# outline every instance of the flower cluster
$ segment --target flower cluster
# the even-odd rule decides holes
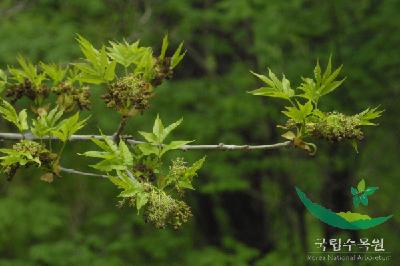
[[[360,128],[360,120],[357,115],[350,116],[334,111],[326,114],[320,118],[318,120],[316,123],[306,123],[307,131],[314,137],[325,139],[333,142],[347,140],[362,140],[364,136],[363,132]]]
[[[51,92],[57,95],[57,104],[63,107],[65,111],[72,111],[77,108],[81,110],[90,108],[90,94],[89,87],[85,86],[81,87],[75,87],[65,82],[60,83],[59,85],[52,88],[49,88],[46,84],[42,84],[39,86],[35,86],[28,79],[24,79],[24,83],[17,83],[9,87],[6,91],[5,96],[10,99],[10,103],[14,104],[20,99],[25,96],[31,100],[34,101],[38,99],[47,99]]]
[[[188,169],[187,162],[185,162],[184,158],[180,157],[178,157],[172,161],[172,165],[169,168],[169,174],[171,177],[175,177],[177,179],[182,176],[186,173]]]
[[[65,111],[71,111],[77,108],[81,110],[85,109],[90,110],[90,90],[88,86],[79,87],[75,87],[65,82],[61,82],[58,86],[53,88],[54,93],[58,96],[57,99],[57,104],[63,107]]]
[[[287,118],[287,122],[282,126],[278,126],[288,131],[281,136],[292,142],[294,146],[305,150],[311,155],[315,153],[316,149],[316,145],[312,142],[308,142],[307,138],[319,138],[334,142],[349,140],[354,149],[357,151],[357,142],[363,139],[364,135],[361,129],[364,126],[371,126],[378,125],[373,121],[382,115],[383,110],[379,110],[379,106],[374,108],[368,108],[358,114],[351,116],[340,113],[336,111],[326,112],[321,111],[320,99],[326,95],[331,93],[343,84],[346,78],[338,79],[342,66],[340,66],[336,69],[332,68],[332,58],[329,59],[324,71],[318,61],[314,69],[314,76],[310,77],[302,78],[302,82],[295,88],[291,88],[291,83],[283,74],[281,79],[270,70],[267,75],[252,73],[265,84],[262,87],[249,92],[254,95],[283,99],[287,104],[282,112]]]
[[[13,145],[11,149],[8,150],[4,149],[1,151],[9,155],[4,157],[3,158],[3,169],[4,173],[8,176],[8,179],[12,179],[16,172],[20,167],[27,167],[35,165],[52,172],[53,166],[57,156],[56,154],[52,153],[40,144],[36,142],[28,140],[21,140],[21,141]]]
[[[180,227],[190,219],[192,215],[190,208],[185,202],[175,199],[170,196],[163,191],[158,189],[150,191],[148,202],[144,210],[144,216],[146,221],[151,223],[157,228],[164,228],[168,225],[171,225],[174,229],[178,229]]]
[[[114,108],[118,111],[126,115],[128,115],[132,110],[136,110],[142,112],[149,107],[149,101],[153,94],[153,87],[150,83],[145,81],[139,77],[133,75],[129,75],[118,80],[111,84],[107,89],[106,93],[102,97],[106,103],[108,108]]]
[[[117,204],[121,207],[125,205],[138,208],[138,204],[144,204],[140,208],[144,209],[143,215],[146,222],[152,224],[157,228],[165,228],[171,225],[174,229],[178,229],[192,217],[192,213],[190,207],[183,201],[174,198],[163,190],[156,187],[149,182],[141,182],[138,184],[141,188],[141,192],[129,197],[125,197]]]
[[[5,96],[9,98],[11,103],[13,104],[23,97],[25,96],[31,100],[35,100],[39,97],[43,98],[47,98],[50,92],[50,90],[48,86],[44,84],[43,84],[39,86],[35,86],[30,80],[25,78],[23,82],[21,83],[17,83],[11,86],[6,90],[5,95]]]
[[[171,67],[171,58],[167,57],[163,59],[157,57],[154,69],[155,74],[154,77],[151,82],[153,86],[157,86],[161,84],[165,79],[171,79],[173,75],[173,70]]]

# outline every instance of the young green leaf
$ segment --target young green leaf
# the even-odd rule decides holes
[[[81,50],[85,56],[88,60],[93,62],[97,60],[98,53],[99,53],[97,49],[86,39],[80,35],[78,34],[77,38],[76,39],[79,44]]]
[[[143,154],[143,155],[147,156],[153,154],[159,156],[160,152],[160,150],[159,146],[152,144],[144,143],[146,144],[139,144],[138,147]]]
[[[294,90],[290,88],[290,83],[288,79],[287,80],[283,74],[282,79],[283,80],[279,80],[273,72],[269,69],[268,77],[251,71],[251,73],[257,77],[264,82],[267,86],[248,92],[254,95],[280,98],[289,100],[291,98],[295,95]]]
[[[28,79],[35,87],[39,87],[45,79],[46,75],[43,73],[38,74],[37,67],[32,64],[32,63],[25,59],[21,56],[17,56],[17,60],[21,68],[22,69],[20,69],[9,67],[9,71],[12,76],[12,78],[18,82],[19,83],[23,83],[25,79]]]
[[[148,143],[157,144],[158,142],[158,138],[154,133],[150,133],[141,131],[137,132],[144,137],[146,141],[150,142]]]
[[[110,42],[111,47],[107,47],[107,49],[109,57],[116,61],[118,63],[122,65],[126,68],[133,64],[137,65],[140,61],[142,56],[143,56],[144,48],[139,47],[139,41],[130,44],[126,41],[125,41],[121,43],[115,42]]]
[[[152,133],[149,133],[141,131],[138,133],[140,134],[149,142],[155,144],[162,144],[164,141],[174,129],[175,129],[181,124],[183,120],[182,118],[166,127],[164,127],[163,123],[158,114],[153,125]]]
[[[146,205],[149,199],[149,195],[146,193],[138,193],[136,196],[136,206],[138,213],[142,207]]]
[[[151,48],[143,48],[142,54],[139,61],[136,65],[136,67],[134,70],[134,75],[142,75],[145,80],[150,80],[154,77],[155,73],[155,68],[154,68],[156,61],[156,60],[153,56],[153,52]]]
[[[59,121],[63,114],[63,110],[57,106],[49,112],[43,111],[41,112],[37,118],[32,120],[32,125],[31,130],[34,135],[39,137],[43,137],[48,135],[59,126],[57,122]]]
[[[66,79],[66,81],[67,83],[73,85],[75,83],[80,83],[81,76],[81,73],[79,69],[75,65],[71,65],[71,68],[70,66],[67,72]],[[82,84],[78,84],[80,85]]]
[[[39,157],[33,157],[29,152],[17,151],[13,149],[0,149],[0,152],[6,154],[6,156],[4,156],[0,157],[0,164],[4,167],[10,166],[16,164],[23,166],[29,163],[29,162],[33,162],[37,164],[38,166],[42,165]]]
[[[133,157],[129,149],[123,140],[120,141],[118,145],[117,145],[110,139],[103,135],[104,139],[103,140],[93,139],[92,140],[96,145],[102,149],[102,151],[88,151],[82,154],[83,156],[101,159],[101,161],[94,165],[91,165],[92,168],[105,172],[118,171],[125,171],[133,165]]]
[[[379,106],[378,107],[372,108],[368,108],[362,112],[358,114],[357,115],[357,116],[360,121],[360,125],[368,126],[371,125],[378,125],[370,120],[373,120],[381,116],[381,114],[385,111],[383,110],[378,110]]]
[[[7,84],[8,78],[6,74],[3,70],[0,69],[0,94],[2,93],[5,88]]]
[[[117,171],[117,176],[109,176],[109,180],[119,188],[123,190],[119,195],[118,197],[132,197],[139,193],[143,191],[143,187],[141,183],[140,183],[136,180],[134,180],[127,175],[124,171]]]
[[[300,96],[306,99],[315,103],[317,103],[320,97],[321,96],[319,91],[317,89],[317,85],[315,81],[313,79],[309,78],[302,78],[302,82],[303,81],[298,88],[304,92]]]
[[[64,79],[68,71],[68,67],[64,68],[58,65],[54,64],[46,64],[42,62],[41,61],[40,66],[45,74],[53,81],[53,86],[56,86],[61,83]]]
[[[57,127],[50,131],[51,134],[59,138],[62,142],[66,142],[71,136],[79,130],[84,127],[87,121],[90,117],[88,117],[82,120],[79,120],[79,112],[77,112],[77,113],[69,118],[65,119],[59,123]]]
[[[154,123],[153,128],[153,133],[157,138],[158,145],[159,143],[160,145],[163,141],[162,136],[163,138],[164,132],[164,127],[162,121],[159,116],[158,114],[157,116]]]
[[[193,141],[173,141],[168,144],[163,144],[165,139],[168,137],[171,132],[181,124],[183,120],[182,118],[164,128],[163,122],[157,114],[153,127],[152,133],[144,132],[139,130],[139,134],[143,136],[149,143],[139,144],[138,146],[144,155],[154,154],[160,157],[170,150],[178,149]]]
[[[170,171],[165,180],[165,187],[171,185],[175,186],[178,191],[184,189],[194,189],[192,185],[193,177],[197,176],[197,172],[202,166],[204,162],[206,157],[204,157],[197,161],[188,167],[183,159],[184,158],[178,158],[174,160],[172,166],[170,166]]]
[[[183,122],[183,118],[182,118],[177,121],[171,124],[164,129],[160,137],[160,141],[163,142],[167,136],[169,136],[170,133],[175,129]]]
[[[340,73],[341,69],[342,69],[343,65],[339,66],[337,69],[332,72],[331,73],[332,65],[332,60],[331,56],[330,56],[326,69],[322,77],[322,79],[320,83],[320,87],[319,89],[321,96],[325,95],[331,92],[337,88],[344,82],[345,78],[344,78],[340,80],[336,80],[336,79]]]
[[[171,58],[171,67],[172,69],[176,67],[182,60],[184,57],[186,53],[186,51],[182,52],[183,45],[183,41],[178,47]]]
[[[170,150],[174,150],[179,149],[183,146],[189,143],[194,142],[192,141],[172,141],[168,144],[163,145],[160,153],[160,157]]]
[[[77,40],[82,51],[86,58],[86,62],[78,63],[73,65],[81,72],[80,79],[83,82],[97,84],[106,83],[112,81],[115,77],[115,68],[117,62],[113,60],[109,60],[106,50],[104,46],[98,51],[89,41],[82,37],[83,36],[78,35]]]
[[[201,169],[205,161],[206,157],[205,155],[204,157],[194,163],[188,168],[183,177],[180,181],[179,179],[178,185],[179,187],[184,188],[193,189],[192,182],[193,178],[197,176],[197,172]]]
[[[19,126],[19,130],[22,132],[29,129],[28,123],[27,120],[27,113],[26,109],[24,109],[20,111],[18,115]]]
[[[342,66],[338,68],[332,73],[332,61],[330,56],[326,69],[323,74],[318,60],[316,66],[314,69],[314,79],[308,78],[302,78],[302,82],[298,88],[303,92],[300,96],[309,100],[317,104],[320,97],[327,94],[331,92],[340,86],[344,82],[345,78],[340,80],[336,80],[336,79],[340,73]]]
[[[29,128],[27,121],[27,113],[26,109],[24,109],[17,114],[16,110],[14,108],[11,104],[4,100],[3,99],[0,105],[0,113],[2,114],[3,118],[12,123],[17,127],[20,132],[22,132],[28,130]]]
[[[161,50],[159,58],[162,60],[165,58],[166,52],[169,44],[168,39],[168,34],[166,34],[163,39],[162,44]]]
[[[118,197],[127,198],[133,198],[135,199],[135,203],[138,213],[141,208],[147,204],[148,200],[148,194],[145,190],[145,189],[144,185],[136,180],[131,178],[123,171],[117,171],[117,176],[109,176],[109,180],[119,188],[123,191],[118,195]]]
[[[311,115],[313,110],[313,106],[311,102],[312,101],[309,101],[303,105],[301,103],[297,102],[297,107],[285,107],[286,109],[286,111],[282,111],[286,116],[292,119],[296,122],[299,123],[303,123],[309,115]]]

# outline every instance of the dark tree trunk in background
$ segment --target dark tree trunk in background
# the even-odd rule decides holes
[[[340,158],[349,158],[348,149],[342,148],[335,145],[330,146],[330,159],[329,163],[332,167],[328,168],[326,175],[327,177],[324,183],[321,193],[322,204],[335,212],[343,211],[344,212],[352,210],[352,197],[350,192],[350,188],[356,177],[354,176],[357,169],[358,160],[353,160],[349,159],[346,161],[341,162],[341,167],[335,166],[335,161],[344,159]],[[324,224],[324,234],[326,239],[334,237],[339,232],[343,230]],[[358,238],[358,233],[355,231],[349,231],[350,236],[353,238]]]
[[[274,175],[276,176],[276,181],[279,185],[283,195],[285,195],[280,206],[282,217],[285,217],[286,227],[296,229],[299,243],[302,252],[306,252],[308,247],[307,246],[307,230],[305,220],[305,208],[303,204],[299,201],[295,193],[295,185],[292,178],[286,172],[282,172]],[[290,241],[292,246],[297,246],[295,242],[296,235],[292,233],[289,237],[288,241]],[[294,256],[296,250],[292,250],[292,256]]]
[[[197,214],[193,217],[196,221],[196,225],[197,227],[196,231],[201,233],[201,235],[197,237],[201,238],[201,242],[206,242],[206,244],[214,245],[219,246],[221,243],[221,239],[218,222],[214,213],[216,207],[213,200],[213,195],[198,193],[196,193],[196,208],[192,211]]]
[[[231,229],[236,240],[243,242],[245,244],[258,249],[263,253],[265,253],[272,249],[274,245],[272,240],[270,230],[271,228],[263,199],[259,197],[262,193],[262,174],[256,174],[253,176],[249,176],[251,187],[251,192],[245,192],[223,193],[221,197],[221,203],[227,214],[228,215]]]

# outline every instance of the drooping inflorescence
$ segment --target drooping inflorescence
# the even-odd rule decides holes
[[[155,225],[156,228],[164,228],[168,225],[172,226],[174,229],[178,229],[192,217],[192,213],[190,208],[185,202],[173,198],[162,190],[152,190],[149,194],[148,204],[146,206],[144,214],[147,221]]]

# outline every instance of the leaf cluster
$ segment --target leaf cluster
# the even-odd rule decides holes
[[[165,141],[173,130],[177,128],[181,123],[181,119],[165,127],[159,116],[157,116],[153,126],[152,132],[147,132],[139,131],[139,133],[147,142],[135,146],[131,148],[126,144],[124,139],[121,139],[117,145],[113,139],[103,136],[103,140],[95,139],[92,140],[100,150],[96,151],[88,151],[82,154],[84,156],[98,159],[100,161],[90,167],[106,173],[109,177],[110,181],[123,191],[118,196],[122,198],[122,203],[126,203],[131,206],[135,207],[138,211],[143,208],[145,209],[143,213],[147,221],[152,223],[157,227],[164,227],[169,224],[177,228],[191,216],[190,209],[183,201],[178,200],[186,189],[194,189],[192,183],[193,179],[204,163],[205,157],[190,165],[182,158],[178,157],[174,159],[169,167],[164,166],[163,158],[167,152],[178,149],[192,141],[172,141],[165,145]]]
[[[8,121],[15,125],[21,133],[25,131],[29,128],[27,120],[27,113],[26,109],[21,110],[18,114],[17,112],[11,104],[4,100],[3,99],[0,105],[0,112],[3,118]]]
[[[153,87],[161,84],[164,80],[172,77],[172,70],[180,63],[184,56],[183,43],[180,44],[171,57],[165,56],[169,45],[167,34],[163,39],[160,56],[155,56],[151,47],[140,46],[138,41],[130,43],[125,40],[121,42],[111,41],[97,49],[90,41],[79,35],[76,39],[84,57],[82,60],[64,65],[40,62],[36,65],[19,55],[17,59],[19,66],[9,66],[7,72],[0,70],[0,93],[5,91],[5,96],[9,98],[12,104],[25,97],[33,101],[33,110],[47,107],[52,100],[51,95],[57,96],[57,103],[66,111],[73,111],[77,109],[90,109],[91,95],[90,91],[92,86],[101,84],[105,85],[107,91],[103,96],[108,106],[113,108],[122,113],[131,114],[132,109],[138,109],[142,111],[147,108],[147,101],[152,95]],[[130,102],[138,102],[142,103],[131,106]],[[131,81],[128,83],[120,82],[126,79]]]
[[[149,101],[154,95],[153,91],[155,87],[160,85],[163,81],[172,77],[174,69],[181,61],[186,53],[182,51],[183,47],[183,43],[181,43],[171,57],[167,57],[166,54],[169,44],[167,34],[163,39],[160,56],[154,56],[153,50],[149,47],[140,47],[138,41],[131,44],[125,41],[120,43],[114,42],[110,42],[110,46],[106,48],[110,58],[122,66],[124,75],[119,77],[107,87],[107,91],[102,96],[108,107],[113,108],[125,116],[131,116],[137,111],[142,112],[149,107]]]
[[[81,119],[78,110],[89,109],[91,102],[91,90],[93,86],[106,88],[102,98],[109,107],[115,109],[126,119],[138,112],[142,112],[149,107],[149,101],[154,95],[153,90],[165,80],[171,78],[174,70],[184,57],[185,53],[182,42],[171,56],[167,55],[169,43],[167,34],[163,39],[160,54],[156,56],[151,47],[141,46],[138,40],[134,43],[110,41],[108,45],[101,45],[99,49],[79,34],[76,39],[83,56],[81,60],[67,64],[42,63],[34,64],[21,56],[17,57],[18,65],[8,67],[7,71],[0,70],[0,93],[4,92],[9,101],[1,99],[0,112],[3,118],[13,124],[21,134],[22,140],[10,148],[1,149],[0,164],[10,179],[19,168],[34,166],[46,171],[41,180],[52,182],[54,174],[59,176],[61,155],[70,137],[84,127],[89,118]],[[91,167],[108,175],[110,180],[122,190],[120,197],[138,210],[146,206],[145,214],[148,221],[159,227],[170,225],[178,227],[191,216],[190,207],[175,197],[182,197],[184,189],[193,189],[192,181],[204,162],[204,158],[190,166],[181,158],[173,159],[170,167],[164,165],[163,158],[167,152],[178,149],[192,141],[174,141],[163,143],[169,134],[181,123],[182,119],[165,127],[157,115],[152,133],[138,132],[148,141],[134,147],[129,147],[123,138],[113,139],[104,136],[100,139],[93,139],[93,143],[98,147],[99,151],[86,151],[80,155],[98,160]],[[25,97],[31,100],[29,107],[17,112],[15,108],[16,102]],[[62,142],[62,146],[54,150],[52,144],[55,139]],[[31,137],[39,140],[39,142],[26,139]],[[28,111],[32,110],[32,118]],[[72,115],[66,116],[71,111]]]
[[[70,137],[84,126],[89,118],[79,120],[79,112],[62,120],[61,119],[64,114],[63,110],[56,107],[48,112],[46,109],[41,109],[36,118],[31,119],[31,124],[29,121],[26,109],[17,112],[13,106],[2,98],[0,108],[0,113],[4,119],[13,124],[19,131],[23,138],[29,134],[40,139],[47,137],[56,137],[64,143],[58,154],[54,153],[50,141],[48,149],[42,139],[40,143],[29,140],[23,140],[9,148],[0,149],[0,152],[7,155],[0,158],[0,163],[3,167],[3,171],[11,178],[14,176],[18,168],[34,165],[40,167],[53,174],[59,175],[59,160],[66,143]]]
[[[316,148],[315,144],[304,141],[308,138],[321,138],[330,141],[340,141],[349,140],[357,151],[357,141],[360,141],[364,136],[361,127],[366,126],[377,125],[372,121],[381,116],[383,111],[377,107],[373,108],[369,108],[355,115],[348,115],[335,111],[323,111],[319,104],[322,97],[332,92],[341,86],[345,79],[338,79],[343,66],[341,66],[333,70],[331,56],[324,71],[322,70],[318,60],[314,70],[314,76],[311,78],[302,78],[302,82],[294,89],[292,88],[289,80],[283,75],[281,80],[269,69],[268,76],[251,72],[255,76],[265,83],[264,87],[248,92],[254,95],[278,98],[286,100],[287,104],[282,112],[286,118],[286,124],[278,126],[288,131],[281,136],[291,141],[296,146],[307,151],[311,154],[316,153]]]
[[[47,172],[54,173],[58,175],[56,157],[58,156],[48,150],[42,145],[36,142],[27,140],[21,140],[21,141],[13,145],[12,149],[4,148],[0,150],[1,153],[6,154],[0,158],[0,164],[2,167],[3,172],[7,175],[10,181],[16,173],[19,168],[33,166],[40,167]]]
[[[152,132],[139,131],[139,133],[147,142],[147,143],[137,145],[144,155],[149,155],[153,154],[160,158],[167,152],[171,150],[180,149],[182,146],[192,142],[193,141],[178,140],[180,141],[172,141],[168,144],[164,144],[165,140],[170,133],[182,123],[183,119],[181,119],[165,127],[164,126],[159,116],[157,114],[153,127]]]
[[[102,151],[88,151],[82,154],[83,156],[101,159],[101,161],[96,164],[90,166],[93,168],[107,173],[113,171],[125,171],[133,166],[133,157],[128,147],[122,139],[117,146],[114,141],[109,138],[104,136],[104,140],[92,139],[92,140]]]

